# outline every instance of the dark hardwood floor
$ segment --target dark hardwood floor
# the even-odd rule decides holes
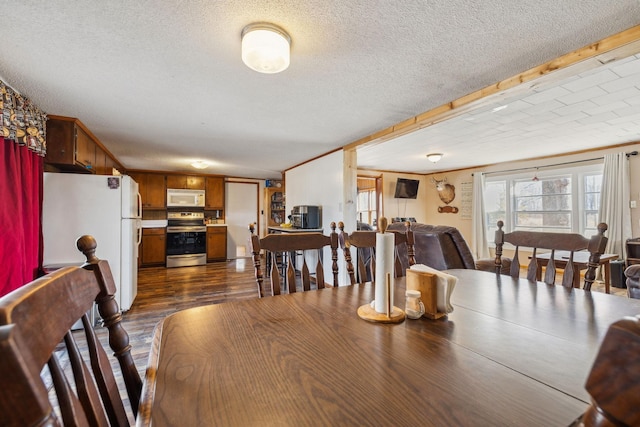
[[[168,315],[188,308],[245,299],[259,298],[255,280],[253,264],[250,258],[236,260],[212,263],[202,266],[171,268],[158,267],[140,269],[138,277],[138,293],[130,310],[123,314],[123,325],[129,334],[136,366],[142,374],[146,366],[152,335],[156,324]]]

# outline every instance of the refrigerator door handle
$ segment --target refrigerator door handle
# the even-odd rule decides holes
[[[138,203],[137,207],[138,213],[138,218],[142,218],[142,201],[140,193],[138,191],[137,195]]]
[[[142,237],[142,227],[139,221],[137,224],[137,245],[138,247],[141,243]]]

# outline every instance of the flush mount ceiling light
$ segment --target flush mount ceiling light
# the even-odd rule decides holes
[[[248,67],[258,72],[271,74],[281,72],[288,68],[290,61],[290,46],[291,40],[289,35],[282,29],[272,24],[261,22],[248,25],[242,31],[242,60]]]
[[[204,169],[208,167],[209,167],[210,164],[208,162],[204,161],[196,161],[192,163],[191,162],[191,166],[197,169]]]
[[[426,155],[427,159],[433,163],[435,163],[439,161],[443,156],[443,154],[441,153],[432,153]]]

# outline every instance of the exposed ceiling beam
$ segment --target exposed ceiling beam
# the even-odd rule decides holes
[[[356,149],[357,147],[375,145],[424,128],[467,112],[473,109],[511,97],[530,90],[538,85],[560,81],[568,77],[616,60],[621,59],[640,52],[640,25],[639,25],[569,53],[560,57],[462,97],[367,136],[345,146],[344,149]]]

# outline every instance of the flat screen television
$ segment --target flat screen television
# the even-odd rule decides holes
[[[416,199],[417,197],[419,182],[419,180],[408,179],[402,178],[398,178],[396,185],[394,198]]]

